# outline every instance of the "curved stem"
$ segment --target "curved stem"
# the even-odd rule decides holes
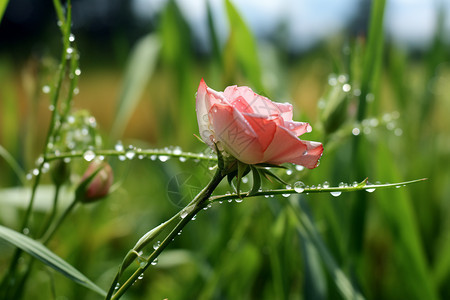
[[[199,211],[208,205],[207,201],[217,186],[225,176],[219,168],[217,170],[213,177],[206,187],[183,209],[172,218],[179,217],[180,219],[177,224],[161,243],[158,248],[154,250],[146,260],[145,264],[142,264],[112,296],[109,294],[105,299],[118,300],[138,278],[151,264],[159,255],[172,241],[178,234],[192,219]],[[111,286],[111,290],[115,288],[115,286]]]
[[[209,199],[210,203],[235,199],[239,198],[247,198],[259,196],[280,195],[303,194],[316,193],[349,192],[365,190],[371,192],[377,189],[390,188],[398,188],[407,185],[427,180],[427,178],[423,178],[414,180],[396,183],[382,184],[367,184],[367,179],[355,186],[340,187],[314,188],[304,188],[302,192],[299,192],[294,189],[277,189],[261,191],[256,192],[251,194],[248,192],[237,194],[238,193],[231,194],[214,196]]]

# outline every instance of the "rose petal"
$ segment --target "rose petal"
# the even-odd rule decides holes
[[[208,112],[210,107],[208,99],[209,96],[207,92],[207,86],[205,82],[202,78],[200,83],[198,89],[196,96],[196,110],[197,118],[199,129],[200,136],[205,143],[212,147],[213,145],[211,138],[213,134],[210,129],[210,121],[208,116]]]
[[[323,152],[323,145],[317,142],[303,141],[292,135],[290,131],[283,127],[279,126],[276,131],[272,142],[266,150],[264,154],[264,161],[270,163],[279,164],[288,162],[304,166],[311,169],[315,168]]]
[[[269,119],[253,114],[243,113],[244,118],[246,119],[252,128],[255,133],[259,143],[263,152],[265,151],[272,141],[276,131],[277,123],[275,119]]]
[[[299,136],[305,133],[313,131],[309,123],[303,122],[290,121],[285,121],[283,125],[283,127],[287,129],[292,132],[292,134],[298,137]]]
[[[211,121],[212,120],[216,139],[221,142],[226,151],[243,162],[249,164],[253,164],[261,162],[263,157],[263,150],[258,140],[258,136],[250,124],[237,109],[225,104],[214,104],[209,112]]]
[[[240,99],[240,97],[244,98],[248,105],[251,107],[252,113],[257,114],[261,116],[280,116],[281,112],[277,105],[266,97],[259,95],[255,93],[248,87],[244,86],[240,87],[235,86],[231,86],[226,88],[223,94],[233,106],[236,100]],[[251,110],[247,108],[246,111]]]
[[[287,103],[283,103],[271,102],[275,105],[276,105],[280,112],[281,117],[286,121],[292,121],[293,115],[293,107],[291,104]]]

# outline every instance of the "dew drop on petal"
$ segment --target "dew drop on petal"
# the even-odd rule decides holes
[[[294,190],[298,193],[302,193],[305,189],[305,184],[303,182],[299,181],[298,181],[294,183]]]
[[[333,191],[335,192],[330,192],[331,195],[335,197],[336,197],[340,196],[342,192],[340,191]]]
[[[86,150],[88,151],[84,152],[83,157],[86,161],[90,162],[91,161],[95,158],[96,155],[95,154],[92,150]]]

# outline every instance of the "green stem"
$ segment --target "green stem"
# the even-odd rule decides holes
[[[366,184],[366,180],[360,183],[356,186],[340,187],[316,188],[306,188],[300,193],[304,194],[314,193],[349,192],[367,190],[371,191],[372,190],[388,188],[399,188],[411,184],[416,183],[427,180],[427,178],[423,178],[414,180],[396,183],[382,184]],[[272,190],[268,190],[256,192],[251,194],[251,196],[249,192],[240,193],[240,198],[247,198],[259,196],[282,195],[300,194],[296,190],[292,189],[274,189]],[[239,194],[235,193],[226,195],[214,196],[209,199],[209,203],[231,200],[239,198]]]
[[[61,185],[55,185],[55,192],[53,202],[52,209],[49,216],[48,216],[46,221],[42,229],[40,236],[41,237],[45,234],[49,227],[55,217],[56,214],[58,201],[61,187]]]
[[[137,156],[141,155],[145,157],[158,156],[165,156],[179,158],[186,158],[191,159],[212,161],[216,162],[217,158],[211,155],[207,155],[188,152],[169,151],[162,149],[135,149],[134,152]],[[69,152],[62,152],[58,154],[48,154],[46,158],[48,162],[49,161],[66,158],[80,158],[84,156],[85,151],[73,151]],[[94,150],[95,156],[125,156],[129,149],[121,151],[106,149],[102,150]]]
[[[78,202],[78,198],[75,198],[72,202],[66,209],[55,223],[53,223],[51,227],[47,230],[40,240],[41,240],[44,245],[47,244],[52,237],[58,229],[68,215],[73,209]]]
[[[108,292],[107,300],[116,300],[120,298],[159,255],[172,241],[179,233],[192,219],[199,211],[208,205],[208,201],[207,201],[217,186],[226,175],[218,168],[213,177],[206,187],[183,209],[176,214],[172,219],[176,218],[180,218],[179,222],[161,243],[158,248],[154,250],[146,260],[145,264],[142,264],[114,294]],[[115,289],[115,284],[113,284],[110,291]]]

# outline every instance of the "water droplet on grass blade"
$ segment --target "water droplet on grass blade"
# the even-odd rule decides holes
[[[329,186],[330,186],[328,181],[325,181],[323,184],[323,188],[329,188]]]
[[[138,276],[138,280],[142,280],[144,276],[144,273],[142,273]]]
[[[122,141],[118,141],[115,146],[115,150],[118,151],[124,151],[124,148],[121,142]]]
[[[92,150],[88,150],[83,154],[83,158],[87,161],[89,162],[92,161],[95,157],[96,155],[95,154]]]
[[[304,169],[304,167],[300,165],[296,165],[295,167],[297,171],[303,171]]]
[[[170,158],[169,156],[165,155],[161,155],[157,158],[162,162],[165,162],[169,160]]]
[[[333,191],[335,192],[330,192],[331,195],[335,197],[336,197],[340,196],[342,192],[340,191]]]
[[[159,248],[160,246],[160,241],[158,241],[153,245],[153,249],[155,250]]]
[[[298,193],[302,193],[305,189],[305,184],[303,182],[299,181],[298,181],[294,183],[294,190]]]
[[[374,192],[376,189],[374,188],[367,188],[366,191],[370,193]]]
[[[151,263],[151,265],[157,265],[158,261],[158,260],[156,257]]]
[[[42,87],[42,92],[46,94],[50,93],[51,89],[50,86],[46,85]]]
[[[130,160],[134,158],[136,154],[133,150],[128,150],[130,151],[127,151],[125,155],[127,159],[128,158]]]
[[[183,219],[188,215],[188,211],[185,209],[180,213],[180,217]]]

